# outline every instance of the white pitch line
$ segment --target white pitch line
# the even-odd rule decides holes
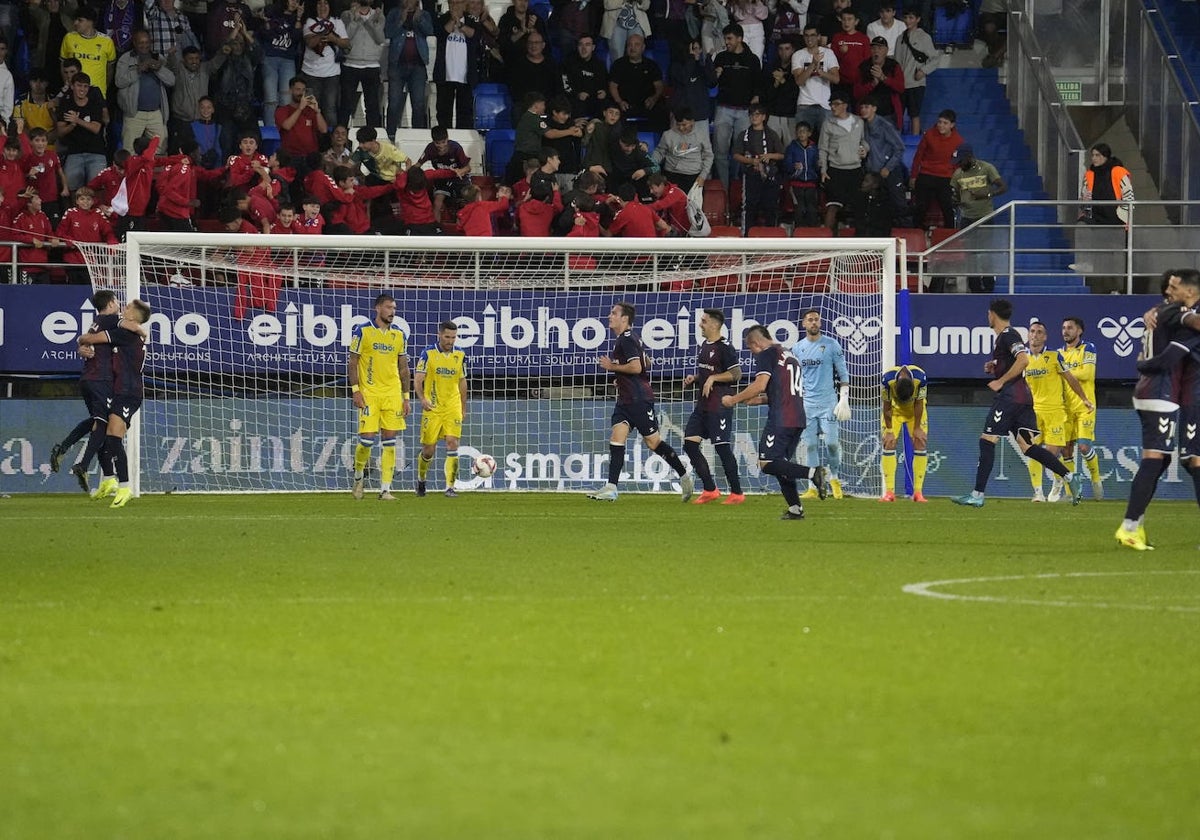
[[[907,584],[901,588],[903,592],[937,599],[1002,604],[1080,608],[1115,609],[1145,611],[1162,611],[1184,613],[1200,613],[1200,607],[1172,605],[1130,604],[1084,601],[1049,600],[983,595],[968,595],[934,591],[934,587],[969,584],[1023,580],[1055,579],[1118,576],[1174,575],[1191,575],[1200,574],[1200,570],[1146,570],[1144,571],[1048,573],[954,579]]]

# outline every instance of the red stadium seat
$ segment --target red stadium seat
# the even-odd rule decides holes
[[[756,226],[750,228],[747,232],[747,238],[788,238],[787,230],[778,226]]]
[[[793,231],[792,236],[798,238],[833,238],[833,233],[830,228],[822,226],[820,227],[807,227],[797,226]]]
[[[741,232],[738,227],[725,225],[713,225],[710,236],[714,237],[727,238],[741,238]]]
[[[725,189],[719,180],[710,179],[705,182],[703,190],[703,210],[711,225],[723,225],[727,222],[728,198]]]

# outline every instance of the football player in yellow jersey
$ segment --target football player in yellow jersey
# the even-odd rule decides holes
[[[1029,361],[1023,373],[1033,398],[1036,416],[1041,435],[1040,444],[1056,456],[1061,457],[1066,438],[1066,413],[1063,383],[1088,407],[1092,406],[1081,385],[1066,367],[1061,352],[1046,350],[1047,332],[1044,324],[1035,318],[1029,325],[1027,346]],[[1042,491],[1043,464],[1029,458],[1028,467],[1034,494],[1032,502],[1046,501]],[[1051,502],[1062,496],[1062,481],[1056,477],[1057,496],[1052,495]]]
[[[354,327],[349,352],[348,378],[353,402],[359,413],[359,441],[355,451],[353,495],[357,500],[363,498],[365,470],[376,439],[381,436],[381,469],[380,500],[392,500],[391,486],[395,470],[397,433],[407,428],[405,418],[409,413],[410,371],[408,363],[406,337],[399,325],[393,323],[396,315],[396,301],[390,294],[382,293],[376,298],[374,306],[375,318],[371,323]]]
[[[467,402],[467,371],[464,351],[455,348],[457,326],[452,320],[440,323],[436,344],[423,352],[417,364],[415,386],[422,405],[421,431],[420,438],[422,447],[418,462],[417,496],[424,496],[426,492],[426,476],[435,454],[438,441],[444,439],[446,443],[446,456],[444,470],[446,481],[445,495],[452,498],[457,495],[454,488],[458,472],[458,450]]]
[[[882,467],[884,490],[880,502],[895,502],[895,481],[897,465],[896,447],[902,428],[906,425],[913,442],[912,478],[913,482],[913,502],[927,502],[922,491],[927,468],[927,447],[928,419],[926,407],[926,373],[919,367],[908,365],[890,368],[882,377],[881,404]]]
[[[1096,350],[1093,344],[1082,340],[1085,329],[1084,321],[1077,317],[1067,317],[1062,324],[1062,337],[1065,345],[1061,349],[1066,371],[1070,371],[1082,386],[1086,399],[1093,404],[1090,408],[1086,407],[1081,399],[1073,393],[1066,393],[1066,440],[1063,457],[1065,463],[1073,469],[1076,448],[1082,457],[1089,474],[1095,500],[1103,500],[1104,494],[1099,463],[1095,449],[1095,412]]]

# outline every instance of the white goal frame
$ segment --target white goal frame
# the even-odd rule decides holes
[[[679,256],[720,257],[724,273],[738,276],[742,292],[747,291],[748,277],[763,266],[752,261],[772,252],[790,255],[789,259],[837,260],[840,255],[876,254],[880,257],[882,273],[876,290],[868,293],[860,283],[846,294],[878,294],[882,327],[880,374],[895,365],[897,326],[898,253],[902,256],[897,240],[878,238],[685,238],[641,239],[603,238],[309,236],[147,232],[131,231],[124,246],[81,245],[96,288],[112,288],[129,300],[147,295],[153,307],[153,286],[143,282],[143,261],[164,248],[269,248],[283,252],[317,251],[330,254],[384,251],[384,275],[365,279],[362,289],[383,290],[414,285],[412,270],[387,275],[388,254],[420,254],[424,252],[473,252],[475,273],[446,286],[448,291],[490,288],[487,274],[488,254],[499,260],[506,255],[551,255],[552,262],[562,260],[557,284],[518,287],[567,291],[595,289],[597,280],[572,267],[572,256],[613,254],[645,257],[654,265],[650,278],[664,282],[687,275],[678,265]],[[139,412],[131,423],[127,440],[134,495],[142,493],[142,424]],[[301,278],[283,273],[285,289],[301,284]],[[841,292],[836,269],[831,274],[829,292]],[[877,405],[862,405],[862,391],[857,411],[877,411]],[[691,293],[701,307],[705,289],[697,289]],[[254,490],[208,491],[213,492],[258,492]],[[611,299],[620,299],[620,292],[613,292]]]

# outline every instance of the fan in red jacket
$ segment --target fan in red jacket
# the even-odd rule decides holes
[[[562,210],[563,206],[560,192],[544,181],[540,181],[532,186],[527,198],[518,205],[517,210],[518,228],[521,236],[530,237],[545,237],[550,236],[553,221]]]
[[[237,320],[245,319],[247,308],[257,308],[272,312],[276,311],[282,276],[273,270],[258,269],[276,269],[272,263],[270,249],[259,247],[238,247],[214,254],[214,262],[232,263],[236,265],[237,280],[232,315]],[[218,219],[229,233],[259,234],[259,230],[243,217],[236,207],[228,205],[221,209]]]
[[[364,234],[372,230],[369,204],[372,199],[396,192],[396,183],[373,186],[363,186],[356,183],[357,177],[350,167],[337,167],[333,176],[339,191],[345,196],[344,200],[335,197],[328,220],[331,233]],[[376,227],[386,226],[386,222],[380,222]]]
[[[687,194],[676,185],[668,181],[662,173],[654,173],[647,178],[648,189],[654,201],[647,206],[659,214],[661,223],[655,226],[662,236],[673,232],[678,235],[686,235],[691,226],[687,204]]]
[[[931,200],[936,200],[942,212],[944,227],[954,228],[953,201],[951,181],[956,165],[951,157],[965,139],[956,131],[956,113],[949,108],[940,112],[935,125],[926,131],[919,142],[913,161],[910,174],[910,186],[913,191],[914,225],[924,227],[926,213]]]
[[[321,202],[316,196],[308,195],[303,198],[301,202],[303,214],[295,223],[296,233],[307,235],[320,235],[324,233],[325,220],[321,213]]]
[[[258,151],[258,139],[252,134],[244,134],[239,141],[240,154],[230,156],[226,162],[226,169],[227,185],[231,188],[247,188],[258,180],[258,175],[254,168],[255,163],[264,168],[269,168],[269,158]]]
[[[55,233],[69,248],[64,257],[65,262],[75,265],[83,265],[85,261],[81,253],[72,246],[78,243],[100,243],[117,244],[117,239],[107,218],[98,210],[94,208],[95,193],[87,187],[81,187],[75,193],[75,206],[64,214]],[[72,283],[89,284],[90,280],[86,269],[67,269]]]
[[[161,141],[159,137],[153,136],[148,139],[143,136],[134,140],[134,153],[127,162],[125,179],[127,208],[124,213],[124,230],[141,228],[150,201],[151,189],[154,177],[155,157]]]
[[[401,216],[406,233],[414,235],[436,235],[442,232],[441,227],[437,224],[427,186],[428,184],[424,171],[415,165],[406,170],[398,172],[395,180],[401,212]]]
[[[20,160],[21,144],[17,139],[9,137],[4,147],[3,157],[0,161],[0,202],[7,210],[10,218],[14,217],[24,206],[25,200],[33,191],[32,187],[27,186],[26,174]]]
[[[165,167],[157,177],[156,184],[159,196],[157,208],[162,226],[165,230],[183,232],[194,232],[195,228],[192,221],[196,208],[201,205],[197,195],[198,182],[211,182],[219,180],[224,176],[222,170],[207,170],[200,166],[199,146],[193,139],[181,143],[181,154],[165,159]]]
[[[658,235],[657,223],[661,221],[650,205],[641,204],[637,198],[636,188],[632,182],[625,182],[618,190],[618,194],[610,199],[610,203],[619,208],[608,230],[610,236],[654,238]]]
[[[125,167],[131,154],[129,150],[121,149],[114,152],[113,163],[99,172],[86,186],[95,192],[97,206],[109,207],[117,193],[125,176]]]
[[[26,209],[18,215],[11,225],[14,231],[14,239],[27,247],[18,247],[18,259],[22,273],[27,273],[36,277],[45,271],[42,267],[49,262],[48,248],[53,247],[61,247],[61,241],[55,237],[49,218],[42,211],[42,201],[38,194],[30,197]],[[11,258],[11,254],[0,254],[0,258],[6,261]]]
[[[600,219],[596,207],[596,203],[594,199],[589,200],[586,196],[580,198],[577,204],[573,226],[567,234],[568,237],[581,237],[588,238],[601,236]]]
[[[272,224],[269,233],[274,234],[282,234],[287,235],[299,233],[295,209],[292,204],[280,204],[275,220]]]
[[[44,206],[57,214],[59,210],[58,201],[60,197],[68,198],[70,194],[65,174],[59,156],[52,150],[48,149],[48,134],[44,128],[33,128],[26,134],[19,135],[22,151],[21,164],[27,174],[27,182],[33,185]]]
[[[467,203],[459,210],[458,219],[463,235],[474,236],[494,236],[493,213],[505,212],[509,209],[512,192],[508,187],[502,186],[497,189],[497,200],[485,201],[480,198],[480,189],[475,183],[463,188],[462,198]]]

